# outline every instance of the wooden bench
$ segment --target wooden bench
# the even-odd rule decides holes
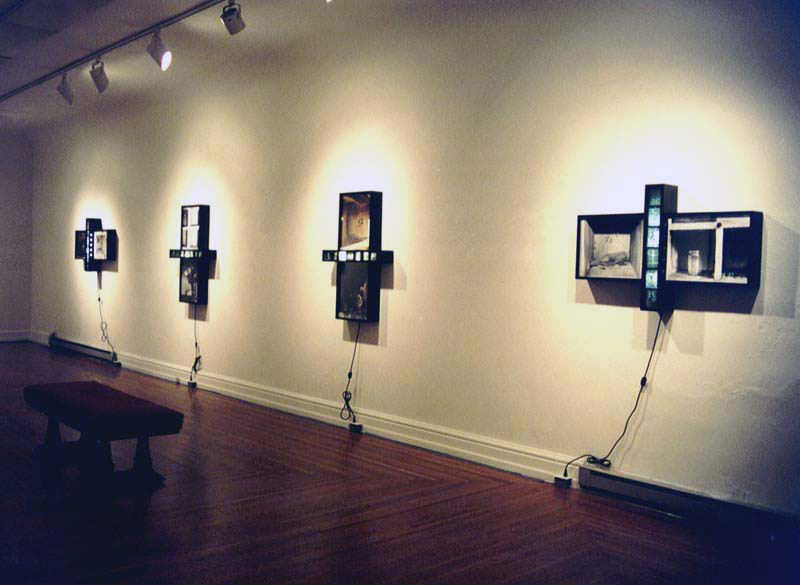
[[[133,481],[138,485],[161,487],[165,479],[153,470],[149,444],[149,437],[180,433],[184,416],[179,412],[127,394],[95,381],[32,385],[23,389],[26,404],[49,417],[45,444],[36,449],[49,479],[59,478],[62,467],[78,465],[87,476],[98,480],[114,478]],[[110,445],[110,441],[137,438],[133,468],[126,472],[113,473],[114,469]],[[81,433],[79,441],[61,442],[59,424],[65,424]]]

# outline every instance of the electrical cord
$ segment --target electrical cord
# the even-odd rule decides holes
[[[195,383],[197,372],[202,369],[202,356],[200,352],[197,333],[197,305],[193,303],[193,312],[194,344],[194,359],[189,378],[189,383]]]
[[[108,324],[104,318],[103,311],[103,303],[101,297],[101,290],[98,282],[98,305],[100,320],[100,324],[101,338],[102,342],[108,345],[112,354],[112,362],[117,362],[118,360],[117,353],[109,335],[108,328]]]
[[[622,432],[613,444],[604,457],[598,457],[592,454],[583,454],[567,462],[564,468],[563,477],[568,477],[568,467],[572,464],[584,458],[587,458],[587,463],[600,465],[607,468],[611,467],[611,462],[609,458],[627,432],[629,424],[638,407],[643,391],[648,382],[647,376],[654,354],[662,322],[662,317],[659,312],[659,319],[653,343],[644,373],[640,381],[640,386],[634,406],[627,418]]]
[[[352,394],[349,390],[352,378],[352,373],[357,348],[360,335],[360,330],[361,324],[359,321],[350,367],[347,376],[348,380],[344,392],[341,394],[344,401],[344,405],[340,411],[340,418],[346,421],[351,419],[354,424],[357,422],[355,413],[350,405],[350,401],[352,398]]]

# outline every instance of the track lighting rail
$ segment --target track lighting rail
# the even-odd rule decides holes
[[[216,5],[226,2],[226,0],[205,0],[190,8],[161,21],[83,56],[30,82],[8,92],[0,96],[0,103],[41,84],[46,82],[85,64],[95,61],[104,55],[154,33],[160,29],[165,28]]]

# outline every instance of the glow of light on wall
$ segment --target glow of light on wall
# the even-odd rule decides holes
[[[571,112],[573,123],[549,166],[560,169],[566,179],[558,184],[553,200],[556,204],[555,217],[563,218],[563,231],[557,240],[571,245],[554,246],[547,251],[551,264],[571,267],[574,262],[575,215],[582,213],[641,213],[644,184],[667,182],[679,186],[679,211],[730,210],[761,209],[766,195],[775,191],[779,172],[775,158],[780,149],[776,138],[780,133],[764,107],[740,93],[723,92],[716,88],[685,82],[675,83],[666,91],[654,81],[620,99],[619,92],[593,96],[593,104],[581,100]],[[578,290],[583,299],[593,298],[587,286],[574,280],[571,271],[565,275],[568,302],[572,302]],[[612,326],[617,312],[607,311],[593,317],[604,321],[603,326]],[[633,319],[640,323],[645,317],[637,314]]]
[[[684,89],[673,100],[650,99],[646,96],[587,109],[583,132],[576,132],[568,145],[572,180],[568,188],[575,194],[589,189],[597,195],[590,198],[597,207],[585,212],[639,212],[640,197],[644,184],[664,182],[680,186],[679,210],[734,209],[741,207],[736,201],[740,196],[745,206],[752,206],[753,194],[762,191],[771,180],[773,172],[769,156],[765,154],[763,138],[768,133],[748,106],[729,97]]]
[[[404,148],[383,124],[366,122],[355,126],[332,146],[313,183],[313,196],[309,203],[311,208],[307,210],[307,217],[315,217],[316,221],[308,223],[308,241],[318,241],[323,247],[332,248],[336,246],[336,227],[335,222],[338,212],[338,194],[351,191],[375,190],[383,192],[383,244],[385,248],[402,245],[397,240],[406,230],[407,223],[405,201],[408,196],[408,183],[409,171]],[[402,205],[397,199],[404,199]]]
[[[171,189],[172,199],[167,216],[171,223],[166,233],[174,234],[172,247],[177,247],[180,237],[179,208],[183,205],[205,204],[211,206],[211,221],[209,237],[211,249],[218,247],[218,242],[228,242],[230,235],[234,232],[229,224],[232,216],[228,211],[234,204],[224,174],[215,164],[209,162],[191,161],[179,165],[180,171],[175,175],[174,185]]]
[[[109,201],[109,197],[105,194],[99,191],[88,188],[82,189],[77,199],[77,203],[74,207],[72,224],[75,230],[81,230],[85,229],[85,220],[88,218],[100,218],[103,222],[104,228],[113,229],[117,227],[113,225],[116,214]]]

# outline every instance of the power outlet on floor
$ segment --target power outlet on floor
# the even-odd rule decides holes
[[[568,477],[558,476],[554,476],[554,482],[555,486],[562,488],[570,488],[571,486],[572,479]]]
[[[363,425],[360,423],[351,423],[350,422],[349,427],[350,432],[354,433],[359,434],[363,433]]]

